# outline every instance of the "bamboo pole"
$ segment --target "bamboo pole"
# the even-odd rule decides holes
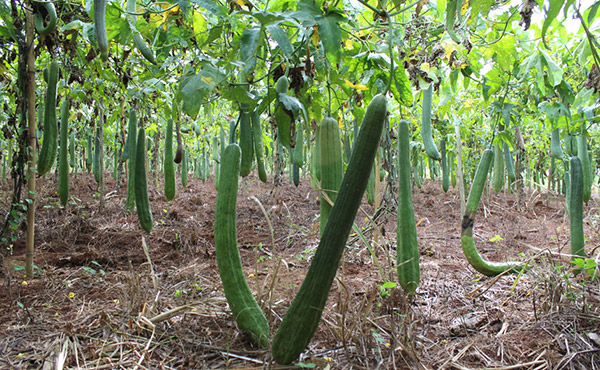
[[[28,142],[27,155],[28,159],[27,164],[27,194],[26,198],[27,208],[26,254],[25,265],[26,278],[33,278],[33,272],[34,242],[36,195],[36,133],[37,129],[36,124],[35,95],[35,77],[34,34],[33,14],[32,10],[29,6],[25,6],[26,20],[27,60],[27,82],[26,86],[27,94],[27,136]]]

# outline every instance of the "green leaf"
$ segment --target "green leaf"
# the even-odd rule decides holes
[[[598,1],[597,1],[588,9],[588,13],[587,20],[590,25],[594,20],[596,16],[596,14],[600,5],[600,0]]]
[[[227,8],[221,5],[210,0],[192,0],[192,2],[205,9],[217,16],[222,17],[224,18],[228,16],[228,13]]]
[[[315,19],[318,16],[322,15],[323,13],[317,1],[309,0],[299,0],[297,6],[297,13],[301,13],[293,15],[296,17],[297,15],[301,16],[298,18],[302,19],[303,17]]]
[[[127,43],[130,33],[130,28],[127,20],[125,17],[121,17],[123,11],[118,7],[116,2],[107,3],[106,10],[106,16],[107,36],[109,40],[116,39],[120,43]]]
[[[489,240],[491,242],[495,242],[504,240],[500,235],[496,235]]]
[[[256,27],[249,29],[244,29],[241,40],[240,50],[240,54],[242,62],[246,63],[248,68],[247,72],[253,68],[255,63],[255,57],[261,38],[261,27]]]
[[[208,24],[202,12],[198,11],[194,11],[192,17],[192,26],[199,46],[202,47],[206,42],[208,36],[207,32],[207,28]]]
[[[520,68],[521,72],[520,73],[521,81],[522,81],[527,77],[529,72],[539,63],[540,56],[537,52],[532,54],[524,60],[521,64]]]
[[[413,102],[413,96],[411,88],[410,82],[406,74],[403,63],[399,63],[395,68],[394,73],[394,84],[392,84],[391,89],[393,95],[396,100],[402,105],[408,107],[412,106]]]
[[[279,101],[287,110],[292,112],[295,117],[297,117],[300,110],[304,110],[302,104],[297,98],[290,96],[286,94],[281,93],[277,95]]]
[[[470,3],[471,10],[469,19],[469,23],[472,27],[476,27],[479,19],[487,17],[490,11],[490,10],[494,8],[495,0],[472,0]],[[481,13],[481,18],[480,16]]]
[[[85,23],[79,20],[74,20],[76,21],[72,21],[60,28],[61,32],[65,33],[63,32],[70,30],[75,30],[79,31],[83,30]]]
[[[274,24],[278,23],[286,19],[282,15],[276,14],[270,12],[262,11],[252,12],[252,16],[254,16],[263,26],[267,26],[273,24]]]
[[[381,290],[390,289],[394,288],[398,285],[396,283],[392,282],[387,282],[383,284],[380,287]]]
[[[461,43],[460,39],[457,36],[454,31],[454,27],[457,10],[457,0],[450,0],[447,2],[446,13],[446,29],[448,34],[454,42]]]
[[[180,85],[180,90],[183,103],[183,111],[194,119],[196,117],[208,93],[212,91],[220,80],[220,74],[216,68],[208,65],[205,65],[199,73],[195,75],[189,75],[182,78]]]
[[[452,89],[453,92],[456,92],[457,80],[460,70],[458,69],[453,69],[450,73],[450,85]]]
[[[559,13],[565,1],[566,0],[549,0],[550,4],[548,8],[545,11],[546,18],[545,19],[542,28],[542,32],[541,34],[542,40],[546,48],[550,49],[545,39],[545,35],[550,25]]]
[[[560,68],[548,54],[542,50],[540,50],[540,53],[544,58],[549,71],[548,76],[549,80],[554,88],[562,82],[562,77],[564,72],[562,68]]]
[[[319,28],[319,35],[324,47],[326,56],[331,64],[334,65],[339,63],[341,58],[341,46],[342,42],[341,35],[341,29],[337,23],[344,18],[334,13],[320,18],[317,21]]]
[[[266,25],[266,27],[271,36],[276,42],[283,53],[287,58],[292,58],[293,49],[288,36],[284,30],[277,24]]]

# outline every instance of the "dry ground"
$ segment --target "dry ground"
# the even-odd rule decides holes
[[[395,212],[381,212],[377,228],[367,219],[374,211],[366,202],[356,219],[365,236],[352,235],[317,333],[297,366],[327,369],[452,369],[600,369],[600,284],[583,275],[574,278],[565,255],[569,250],[569,226],[561,196],[529,190],[518,207],[514,194],[487,195],[475,224],[475,239],[481,253],[490,260],[528,259],[533,266],[527,274],[485,278],[468,266],[460,246],[459,198],[455,189],[443,194],[439,183],[429,182],[413,192],[421,255],[422,281],[415,298],[408,302],[400,290],[383,283],[395,281],[394,264]],[[154,181],[150,186],[150,199],[156,225],[149,236],[139,228],[136,215],[124,212],[124,188],[109,180],[105,207],[101,213],[94,178],[82,174],[72,180],[71,203],[65,208],[60,207],[53,177],[39,191],[36,221],[36,278],[23,281],[24,233],[18,230],[16,242],[2,244],[3,264],[0,279],[0,368],[44,369],[65,368],[98,369],[142,369],[275,368],[268,351],[254,349],[237,331],[224,297],[215,262],[213,224],[216,193],[212,179],[205,183],[193,178],[169,205]],[[305,178],[298,188],[286,183],[277,190],[251,176],[241,182],[238,204],[238,236],[243,263],[252,288],[258,296],[274,332],[301,283],[318,243],[318,196]],[[596,197],[584,208],[587,254],[598,261],[600,253],[600,217]],[[2,186],[1,208],[4,216],[11,191],[6,184]]]

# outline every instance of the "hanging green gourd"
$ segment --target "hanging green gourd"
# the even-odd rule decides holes
[[[339,132],[339,127],[337,121],[330,116],[322,120],[320,132],[321,136],[320,144],[321,144],[320,152],[321,174],[321,189],[320,214],[320,235],[324,231],[332,206],[336,199],[339,187],[342,181],[343,173],[343,164],[341,144]]]

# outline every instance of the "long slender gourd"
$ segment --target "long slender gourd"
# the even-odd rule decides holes
[[[569,134],[565,135],[564,139],[567,155],[572,156],[577,156],[578,152],[578,141],[577,136]]]
[[[188,154],[188,153],[184,148],[183,157],[181,168],[181,179],[182,187],[187,187],[188,179],[188,159],[189,161]]]
[[[525,269],[525,264],[520,262],[492,262],[484,260],[478,252],[474,244],[473,231],[474,221],[485,185],[492,160],[494,155],[492,149],[485,149],[475,173],[472,186],[468,196],[465,212],[462,222],[461,239],[461,243],[464,254],[471,266],[481,273],[487,276],[495,276],[506,271],[515,272],[519,272]]]
[[[214,229],[216,255],[218,268],[226,298],[236,322],[241,331],[248,334],[253,343],[261,347],[267,347],[269,342],[269,335],[270,331],[268,323],[260,307],[254,298],[247,283],[242,266],[238,248],[236,223],[237,207],[238,181],[240,170],[240,162],[241,148],[236,144],[228,144],[221,158],[221,167],[219,179],[219,188],[216,199]]]
[[[572,260],[573,258],[585,258],[585,245],[583,225],[583,218],[584,186],[585,188],[584,179],[585,174],[580,157],[572,156],[570,162],[570,170],[571,174],[570,179],[570,196],[568,200],[569,204],[570,230],[570,239]]]
[[[514,182],[516,178],[516,176],[513,159],[512,154],[508,145],[506,142],[503,142],[503,148],[505,159],[505,164],[508,178],[510,183]]]
[[[551,132],[551,141],[550,146],[551,152],[551,156],[556,159],[561,159],[563,155],[561,144],[560,135],[560,131],[558,127]]]
[[[126,203],[125,207],[127,211],[132,211],[135,205],[135,164],[137,155],[137,141],[136,137],[137,133],[137,116],[135,110],[132,108],[129,113],[128,132],[128,139],[130,150],[128,161],[128,175],[127,194]]]
[[[100,53],[102,60],[106,61],[108,58],[108,54],[109,44],[107,34],[105,16],[106,18],[106,0],[94,0],[94,22],[97,41]]]
[[[183,143],[181,135],[180,122],[179,118],[175,123],[176,127],[176,132],[177,146],[174,159],[173,158],[174,163],[179,164],[180,164],[183,158],[183,149],[184,151]]]
[[[264,150],[262,134],[262,130],[259,111],[257,106],[253,111],[251,115],[251,121],[254,145],[254,151],[257,163],[257,167],[259,178],[262,182],[267,182],[267,174],[265,168]]]
[[[427,89],[423,91],[422,116],[422,121],[421,134],[425,150],[427,156],[435,160],[440,160],[441,158],[440,154],[433,140],[432,133],[431,123],[432,107],[433,84],[431,84]]]
[[[445,193],[449,190],[450,182],[450,177],[449,173],[447,156],[446,145],[446,140],[442,139],[440,144],[442,175],[442,188]],[[410,171],[409,174],[410,176]]]
[[[99,122],[96,128],[96,134],[94,140],[94,154],[93,158],[92,169],[96,183],[100,184],[103,175],[101,170],[101,166],[102,144],[101,136],[103,135],[103,128],[101,123]]]
[[[495,144],[493,150],[494,158],[492,186],[495,193],[497,193],[501,191],[504,185],[505,170],[504,161],[504,155],[502,150],[499,144]]]
[[[149,62],[156,65],[156,58],[153,51],[145,41],[137,29],[134,28],[137,22],[136,9],[136,0],[127,0],[126,9],[128,13],[128,17],[132,25],[131,30],[133,34],[132,36],[133,38],[134,44],[138,49],[144,58]]]
[[[339,266],[343,251],[367,184],[368,178],[365,174],[370,172],[381,136],[387,112],[387,103],[384,95],[379,94],[373,98],[365,113],[359,134],[356,139],[351,159],[322,237],[306,276],[298,293],[294,299],[274,337],[272,351],[275,361],[280,364],[289,364],[297,358],[311,340],[318,326],[333,281]]]
[[[419,253],[417,238],[417,232],[412,198],[410,153],[409,149],[410,141],[408,122],[404,120],[399,121],[398,144],[398,187],[397,242],[397,273],[399,283],[407,295],[414,295],[420,280]],[[442,141],[442,158],[445,158],[444,152],[445,146],[445,141]],[[448,173],[445,169],[443,173]]]
[[[122,162],[124,162],[128,160],[132,152],[136,150],[136,148],[131,146],[132,137],[135,137],[137,134],[137,128],[134,128],[134,129],[133,133],[130,129],[129,124],[131,121],[131,114],[130,112],[129,119],[128,128],[125,144],[121,153],[120,160]]]
[[[45,100],[44,113],[44,138],[40,152],[37,167],[38,176],[42,176],[50,170],[56,158],[58,143],[58,130],[56,116],[56,97],[59,71],[59,67],[57,61],[52,61],[49,68],[49,74]]]
[[[375,202],[375,173],[375,169],[372,169],[369,175],[369,177],[366,190],[366,198],[369,205],[374,206]]]
[[[92,170],[93,154],[93,145],[92,141],[93,139],[91,135],[87,135],[87,150],[86,155],[87,153],[86,162],[86,167],[88,171],[88,172]]]
[[[303,127],[302,122],[299,122],[296,128],[296,138],[295,140],[296,144],[292,152],[293,154],[293,161],[296,166],[301,168],[304,164],[304,131]]]
[[[173,155],[173,120],[169,117],[166,127],[164,155],[164,161],[163,165],[164,171],[164,187],[165,197],[170,201],[174,199],[176,191],[175,170],[174,166],[175,166]]]
[[[239,125],[240,147],[242,152],[241,157],[241,162],[240,173],[242,177],[246,177],[251,173],[254,156],[253,134],[251,126],[251,119],[248,104],[241,104]]]
[[[59,184],[58,191],[60,201],[63,206],[67,204],[69,193],[69,174],[68,151],[68,126],[70,103],[68,98],[65,98],[62,103],[61,108],[60,137],[59,166]]]
[[[577,155],[580,160],[583,173],[583,201],[586,203],[590,201],[591,195],[592,179],[590,166],[591,168],[590,160],[588,152],[587,143],[587,139],[584,134],[579,135],[577,140],[578,146]]]
[[[77,176],[77,160],[75,152],[75,143],[76,141],[75,136],[75,132],[74,129],[71,133],[69,140],[69,164],[73,171],[75,176]]]
[[[296,187],[299,186],[300,176],[300,167],[299,167],[294,163],[292,163],[292,173],[293,183]]]
[[[338,124],[336,120],[330,117],[327,117],[322,120],[320,131],[321,135],[320,145],[321,161],[321,183],[320,216],[320,235],[323,234],[332,206],[329,201],[334,203],[337,197],[337,193],[342,181],[343,173],[343,164],[341,144]]]
[[[139,51],[146,60],[152,64],[157,64],[156,58],[153,51],[150,47],[146,42],[139,32],[134,32],[132,36],[133,38],[134,44]]]
[[[321,138],[320,129],[320,125],[317,125],[315,135],[315,140],[312,152],[313,165],[313,169],[314,173],[313,175],[319,182],[321,179],[321,153],[320,149],[321,145],[320,144]]]
[[[290,148],[291,143],[290,139],[291,129],[291,118],[285,110],[283,104],[278,102],[275,112],[275,118],[276,118],[278,138],[282,145],[288,148]],[[276,83],[275,89],[277,94],[286,94],[289,87],[289,82],[288,78],[284,75],[279,78]],[[277,96],[278,101],[280,96]]]
[[[138,218],[140,225],[146,232],[150,233],[153,227],[153,218],[150,207],[147,186],[146,163],[146,136],[144,127],[140,127],[138,133],[136,145],[135,172],[135,201],[137,210]]]

